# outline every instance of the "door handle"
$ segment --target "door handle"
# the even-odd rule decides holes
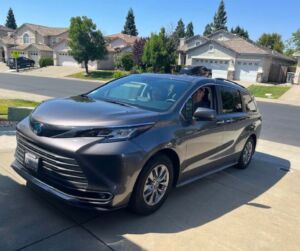
[[[225,120],[220,120],[215,123],[218,125],[220,125],[225,124]]]

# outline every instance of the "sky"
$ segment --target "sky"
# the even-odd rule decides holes
[[[126,16],[129,8],[133,8],[136,19],[136,25],[140,36],[147,36],[152,32],[158,32],[163,25],[168,31],[175,27],[178,21],[181,17],[186,25],[191,20],[194,25],[194,30],[195,34],[202,34],[206,24],[211,22],[221,0],[127,0],[126,0],[31,0],[0,0],[0,23],[4,25],[9,7],[13,9],[18,26],[26,22],[55,27],[68,27],[71,16],[87,16],[93,19],[99,29],[106,35],[120,32],[123,28]],[[225,0],[225,6],[228,18],[227,26],[230,28],[233,26],[239,25],[247,29],[252,40],[257,40],[263,32],[277,32],[282,35],[283,40],[289,39],[292,32],[296,31],[300,26],[300,0]]]

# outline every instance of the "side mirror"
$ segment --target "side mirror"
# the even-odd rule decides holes
[[[196,120],[207,120],[211,121],[215,119],[216,117],[216,111],[212,109],[206,108],[198,107],[194,113],[193,116]]]

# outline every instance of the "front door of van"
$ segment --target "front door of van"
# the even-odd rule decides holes
[[[224,124],[219,122],[220,118],[219,117],[216,87],[213,85],[205,86],[205,96],[204,98],[205,102],[199,102],[207,108],[215,109],[217,113],[217,116],[215,120],[206,120],[196,121],[192,116],[196,108],[195,92],[192,96],[186,103],[183,110],[183,116],[186,118],[181,129],[182,140],[186,146],[186,154],[185,159],[182,165],[182,180],[193,178],[210,171],[219,166],[221,158],[220,154],[224,149],[224,142],[223,138]]]

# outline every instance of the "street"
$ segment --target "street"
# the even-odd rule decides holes
[[[72,208],[35,191],[9,167],[14,158],[15,138],[14,132],[0,133],[0,250],[197,250],[299,250],[300,244],[300,185],[300,163],[298,159],[300,152],[300,107],[266,102],[257,102],[263,117],[263,129],[253,161],[246,170],[238,170],[232,167],[183,187],[173,189],[164,206],[154,214],[146,217],[141,217],[131,214],[125,209],[113,212],[97,212]],[[0,89],[51,97],[64,97],[86,92],[98,86],[96,82],[24,76],[13,74],[0,74]]]
[[[18,91],[28,93],[27,95],[34,94],[52,97],[64,97],[84,93],[93,89],[100,85],[96,83],[71,79],[61,79],[41,77],[28,76],[12,74],[8,74],[0,73],[0,89],[4,89]],[[296,146],[300,146],[300,127],[299,129],[300,121],[300,107],[280,104],[276,104],[264,102],[258,102],[259,108],[263,116],[264,125],[262,130],[261,139],[270,140],[277,142]]]

